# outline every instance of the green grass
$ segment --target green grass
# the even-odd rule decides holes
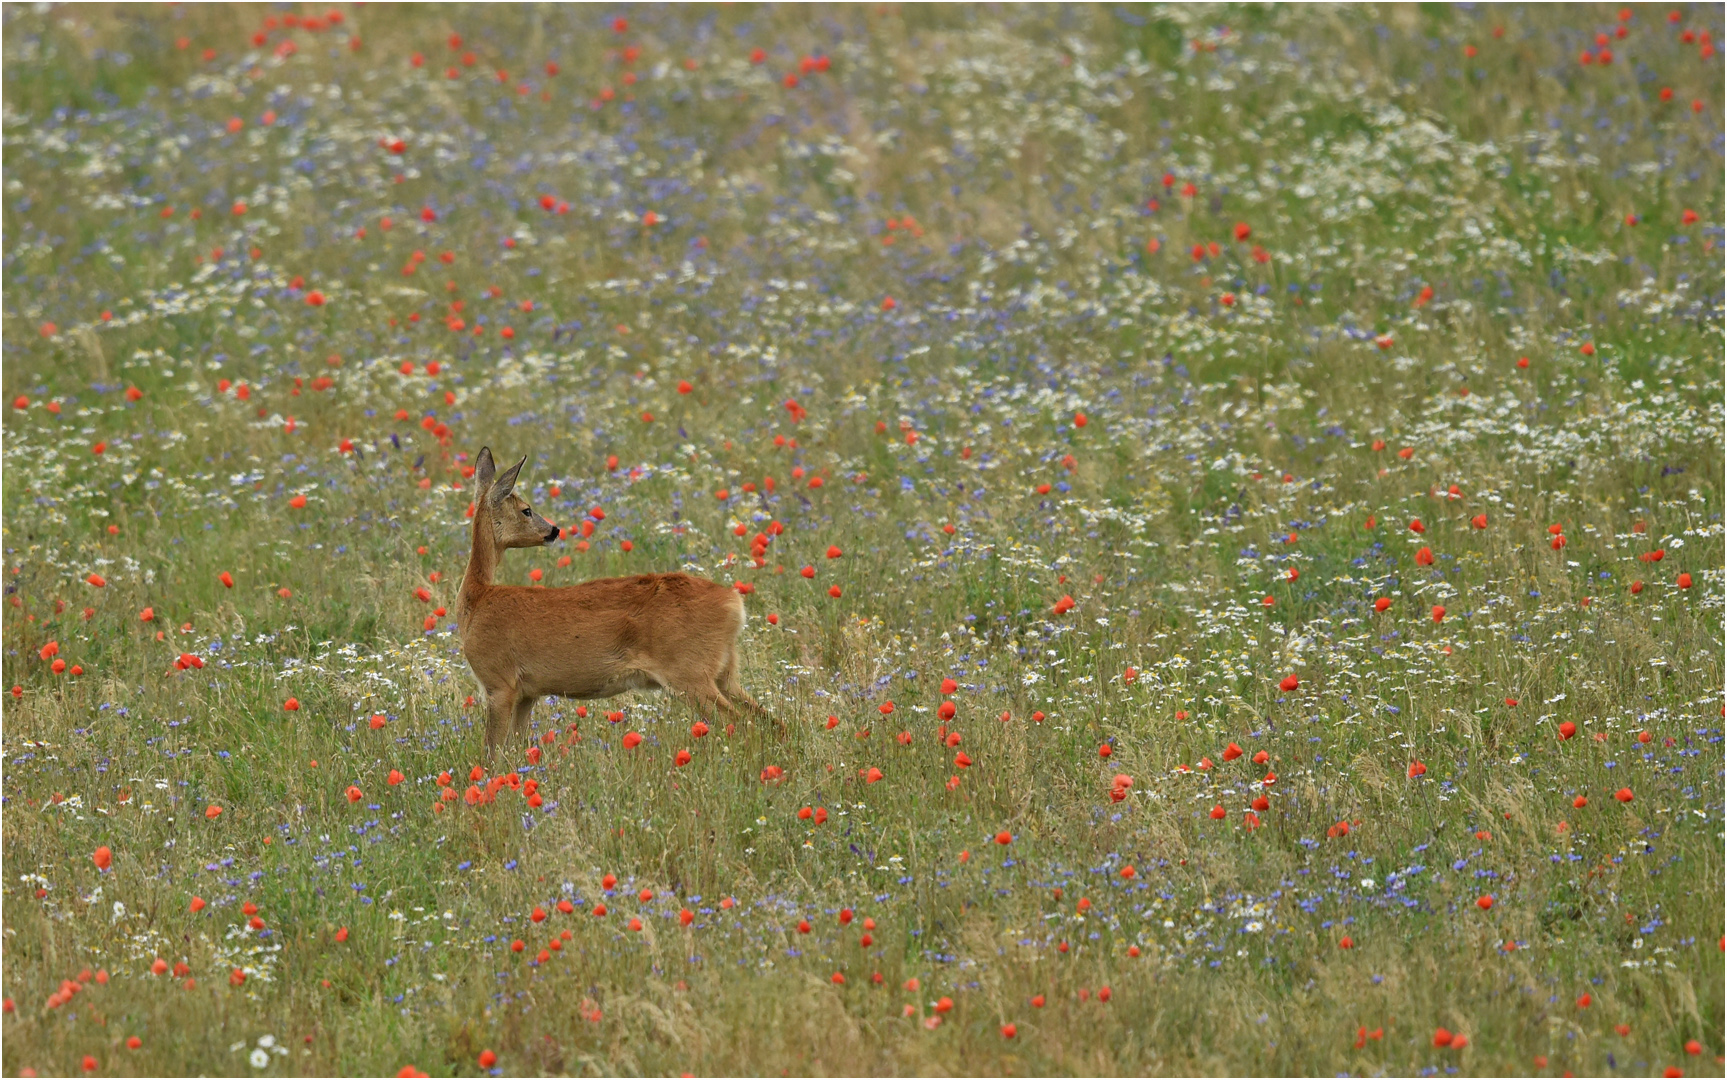
[[[649,1074],[1714,1074],[1723,1054],[1721,62],[1681,32],[1722,33],[1719,8],[1634,9],[1611,65],[1577,63],[1618,8],[964,7],[475,8],[359,5],[314,31],[280,25],[286,7],[5,8],[4,389],[4,1073],[107,1075],[476,1073]],[[503,559],[504,580],[552,584],[674,568],[749,586],[744,683],[781,723],[720,723],[698,739],[686,704],[652,696],[539,705],[536,759],[517,746],[495,768],[539,788],[444,802],[482,761],[479,714],[450,613],[467,554],[468,465],[481,446],[530,458],[520,490],[545,517],[592,535]],[[749,538],[778,523],[763,567],[750,565]]]

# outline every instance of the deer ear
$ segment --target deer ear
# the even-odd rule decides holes
[[[492,483],[495,475],[495,463],[489,447],[483,447],[476,460],[476,477],[477,490],[483,490]]]
[[[510,495],[520,472],[526,461],[526,455],[522,460],[512,467],[497,476],[492,486],[490,499],[495,504],[501,502]]]

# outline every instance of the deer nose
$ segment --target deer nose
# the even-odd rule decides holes
[[[549,543],[560,538],[561,530],[556,524],[551,524],[549,532],[546,537],[546,542]]]

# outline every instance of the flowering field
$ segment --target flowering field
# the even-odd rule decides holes
[[[1715,1075],[1723,1074],[1723,147],[1720,7],[936,8],[17,6],[4,16],[4,1074],[1037,1073]],[[563,538],[503,556],[503,580],[552,588],[596,577],[685,568],[744,593],[743,683],[772,717],[706,716],[669,696],[541,702],[526,740],[490,760],[454,617],[479,448],[528,462],[517,489]]]

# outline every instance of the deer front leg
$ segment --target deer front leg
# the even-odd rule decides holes
[[[509,735],[515,716],[519,694],[514,687],[488,689],[486,704],[485,754],[489,761]]]

